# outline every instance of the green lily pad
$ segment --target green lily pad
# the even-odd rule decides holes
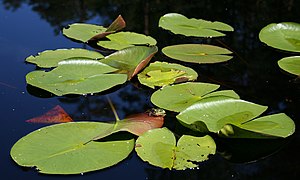
[[[141,136],[137,139],[135,149],[137,153],[142,160],[147,161],[151,164],[162,168],[166,168],[180,170],[184,170],[188,168],[195,168],[199,166],[194,162],[200,162],[204,161],[208,159],[208,155],[215,154],[216,146],[214,140],[209,136],[200,137],[196,137],[185,135],[180,138],[176,147],[176,140],[174,135],[171,131],[166,128],[159,129],[155,129],[148,131]]]
[[[197,79],[198,74],[192,69],[178,64],[164,62],[160,62],[156,61],[156,62],[152,63],[140,73],[138,74],[138,78],[141,83],[149,87],[153,88],[156,86],[163,86],[171,84],[180,82],[191,81]]]
[[[232,52],[224,48],[219,47],[210,45],[202,44],[179,44],[181,45],[176,45],[164,47],[161,51],[167,56],[174,59],[186,62],[197,63],[201,64],[204,63],[218,63],[227,61],[231,59],[233,57],[231,56],[227,55],[232,53]]]
[[[31,72],[26,75],[26,79],[27,83],[31,85],[48,91],[54,94],[59,96],[67,94],[83,94],[100,92],[108,89],[119,84],[125,83],[128,77],[124,74],[107,74],[118,70],[107,65],[97,61],[93,60],[70,60],[66,61],[63,61],[58,64],[58,67],[49,72],[41,71],[35,71]]]
[[[282,22],[284,23],[279,23],[277,24],[273,23],[268,25],[262,29],[261,30],[259,34],[259,39],[263,42],[272,47],[275,48],[288,51],[296,52],[300,52],[300,24],[292,22]]]
[[[150,36],[147,36],[145,35],[132,32],[120,32],[112,34],[111,34],[105,37],[111,41],[100,41],[96,44],[98,45],[108,49],[120,50],[122,49],[136,45],[150,45],[152,46],[157,44],[156,40]]]
[[[215,21],[215,22],[208,21],[200,19],[196,19],[192,18],[190,19],[180,14],[174,13],[170,13],[161,17],[159,21],[159,27],[161,27],[167,30],[169,30],[175,34],[181,34],[186,36],[205,37],[213,37],[224,36],[226,35],[218,31],[232,31],[234,30],[231,26],[224,23]]]
[[[26,58],[26,61],[35,64],[40,67],[47,68],[56,67],[60,61],[62,61],[70,59],[91,59],[95,60],[99,59],[104,58],[104,56],[96,51],[92,51],[84,49],[77,48],[73,48],[71,49],[66,49],[48,50],[44,51],[40,53],[39,52],[37,56],[32,56],[32,55]]]
[[[293,56],[291,57],[281,58],[283,59],[279,60],[278,63],[279,67],[284,70],[290,73],[295,75],[300,76],[300,56]]]
[[[148,47],[144,46],[132,46],[134,47],[129,47],[118,51],[108,56],[101,60],[101,62],[118,69],[120,70],[120,73],[124,73],[128,74],[128,78],[130,79],[135,75],[148,64],[151,59],[158,50],[156,46],[152,46]]]
[[[219,85],[207,83],[192,82],[188,82],[186,83],[178,84],[171,86],[167,86],[160,89],[153,93],[151,97],[151,102],[157,106],[164,109],[172,111],[178,112],[182,111],[193,104],[207,97],[218,96],[222,96],[234,98],[239,98],[239,96],[233,91],[228,90],[224,91],[220,91],[212,92],[219,88]]]
[[[35,131],[21,138],[11,149],[11,156],[16,163],[22,166],[31,167],[36,167],[41,173],[52,174],[77,174],[102,169],[116,164],[126,158],[132,150],[134,146],[134,139],[111,141],[94,141],[94,138],[100,136],[105,136],[110,133],[113,126],[113,124],[94,122],[72,122],[70,123],[65,123],[49,126]]]

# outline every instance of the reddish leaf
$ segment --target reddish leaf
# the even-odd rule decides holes
[[[56,106],[44,114],[40,116],[27,120],[26,121],[26,122],[35,123],[60,123],[71,122],[73,121],[71,117],[67,114],[61,106],[58,105]]]

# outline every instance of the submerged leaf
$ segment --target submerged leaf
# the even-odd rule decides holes
[[[197,79],[198,74],[192,69],[178,64],[163,62],[155,61],[157,62],[152,63],[140,73],[138,74],[138,78],[141,83],[149,87],[153,88],[156,86],[163,86],[181,82],[190,81]]]
[[[49,72],[41,71],[35,71],[31,72],[26,75],[26,79],[27,83],[31,85],[48,91],[54,94],[59,96],[67,94],[80,94],[95,93],[103,91],[108,89],[112,87],[126,82],[127,78],[126,74],[107,74],[118,70],[107,65],[97,61],[91,60],[70,60],[68,61],[64,61],[59,63],[58,67]]]
[[[178,60],[186,62],[197,63],[201,64],[204,63],[217,63],[224,62],[229,60],[233,57],[226,54],[231,54],[232,52],[224,48],[223,48],[216,46],[209,45],[203,44],[179,44],[181,45],[176,45],[164,47],[162,50],[163,53],[169,57]]]
[[[185,135],[183,135],[179,140],[176,147],[176,140],[174,135],[171,131],[166,128],[161,128],[148,131],[137,139],[135,149],[140,158],[147,161],[151,164],[162,168],[166,168],[180,170],[184,170],[188,168],[195,168],[199,166],[194,162],[200,162],[204,161],[208,159],[208,155],[215,154],[216,146],[214,140],[209,136],[200,137],[196,137]]]
[[[281,58],[283,59],[279,60],[278,63],[279,67],[284,70],[290,73],[295,75],[300,76],[300,56],[293,56],[291,57]]]
[[[272,47],[275,48],[288,51],[296,52],[300,52],[300,24],[292,22],[282,22],[284,23],[279,23],[277,24],[273,23],[268,25],[262,29],[261,30],[259,34],[259,39],[263,42]]]
[[[27,120],[26,121],[26,122],[35,123],[60,123],[71,122],[73,121],[71,117],[67,114],[61,106],[58,105],[56,106],[44,114],[40,116]]]
[[[37,56],[32,56],[32,55],[26,58],[26,61],[35,64],[40,67],[47,68],[54,67],[58,66],[58,63],[65,60],[72,59],[80,59],[95,60],[99,59],[104,58],[104,56],[98,52],[84,49],[77,48],[73,48],[71,49],[66,49],[48,50],[44,51],[40,53],[39,52]]]
[[[213,22],[200,19],[195,19],[193,18],[189,19],[186,17],[180,14],[174,13],[168,13],[170,14],[166,14],[160,18],[159,23],[159,27],[161,27],[167,30],[169,30],[175,34],[181,34],[186,36],[205,37],[213,37],[224,36],[226,35],[218,31],[233,31],[232,27],[224,23],[220,22]]]

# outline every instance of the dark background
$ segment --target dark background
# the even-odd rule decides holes
[[[293,54],[268,47],[259,41],[258,36],[259,30],[270,23],[287,22],[291,21],[300,23],[300,0],[245,0],[241,1],[231,0],[206,0],[196,1],[180,0],[176,1],[164,0],[87,0],[66,0],[62,1],[54,0],[49,1],[37,0],[1,0],[0,5],[0,102],[1,123],[0,128],[1,136],[0,171],[1,179],[121,179],[269,179],[297,179],[300,175],[300,157],[299,153],[300,133],[299,128],[300,86],[299,79],[281,70],[277,65],[277,61],[282,58]],[[108,26],[121,13],[127,24],[126,31],[149,34],[157,40],[159,48],[169,45],[183,43],[208,43],[231,49],[234,53],[234,58],[228,62],[214,65],[204,65],[184,64],[195,69],[199,75],[198,81],[221,84],[221,89],[233,89],[245,100],[260,104],[270,106],[265,114],[284,112],[294,120],[296,125],[296,132],[292,137],[282,140],[229,140],[217,139],[218,153],[210,159],[200,165],[199,169],[180,171],[173,171],[157,168],[143,162],[133,153],[125,160],[119,164],[107,169],[80,175],[64,176],[42,175],[29,168],[18,167],[11,159],[9,153],[10,149],[19,138],[45,125],[39,124],[27,124],[25,120],[42,114],[56,105],[61,105],[75,120],[104,120],[113,119],[113,115],[103,94],[83,96],[70,96],[56,97],[38,89],[27,86],[25,80],[25,75],[37,67],[24,62],[26,57],[48,49],[79,47],[93,49],[86,45],[74,42],[62,36],[61,29],[69,24],[76,22],[82,22],[98,24]],[[226,37],[205,40],[198,38],[189,38],[175,35],[158,27],[158,21],[161,16],[170,12],[177,12],[189,17],[199,18],[212,21],[219,21],[227,23],[235,28],[234,32],[227,33]],[[144,111],[153,106],[149,99],[153,90],[139,84],[138,80],[134,79],[124,85],[107,92],[115,105],[121,118],[127,115]],[[178,124],[173,113],[168,113],[165,124],[178,134],[185,132]],[[153,60],[173,61],[159,52]]]

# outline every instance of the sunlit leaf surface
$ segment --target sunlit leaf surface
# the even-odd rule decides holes
[[[231,56],[227,55],[232,53],[232,52],[224,48],[223,48],[216,46],[209,45],[203,44],[182,44],[178,45],[174,45],[165,47],[162,50],[163,53],[169,57],[178,60],[186,62],[197,63],[201,64],[204,63],[218,63],[227,61],[231,59],[233,57]]]
[[[158,167],[172,169],[180,170],[184,170],[188,168],[195,168],[199,166],[194,163],[204,161],[208,159],[208,155],[215,154],[216,146],[214,140],[209,136],[200,137],[196,137],[184,135],[179,139],[176,146],[176,140],[174,135],[171,131],[166,128],[157,129],[151,130],[147,132],[138,138],[136,142],[135,149],[137,153],[142,160],[147,161],[151,164]]]
[[[287,57],[280,60],[278,62],[279,67],[284,70],[292,74],[300,76],[300,56],[293,56],[291,57]]]
[[[160,18],[159,23],[159,27],[161,27],[167,30],[169,30],[175,34],[181,34],[186,36],[205,37],[213,37],[224,36],[226,35],[218,31],[233,31],[232,27],[224,23],[215,21],[216,22],[207,21],[205,20],[192,18],[190,19],[180,14],[174,13],[168,13],[170,14],[166,14]]]
[[[268,25],[262,29],[261,30],[259,34],[259,39],[263,42],[272,47],[275,48],[288,51],[296,52],[300,52],[300,25],[299,23],[289,22],[282,22],[284,23],[279,23],[277,24],[273,23]]]

